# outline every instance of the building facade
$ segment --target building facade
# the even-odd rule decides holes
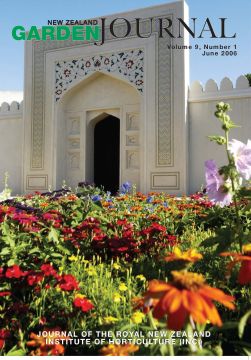
[[[0,159],[0,176],[7,170],[10,175],[10,183],[15,193],[38,191],[60,188],[64,180],[70,187],[75,187],[81,181],[94,182],[98,185],[104,185],[107,190],[111,187],[114,193],[126,180],[132,182],[140,192],[163,191],[172,194],[181,194],[196,190],[203,182],[202,173],[196,170],[197,165],[203,167],[204,157],[209,154],[204,151],[203,142],[206,142],[201,114],[209,111],[208,101],[213,105],[209,108],[211,112],[222,94],[225,99],[236,97],[238,101],[245,99],[248,115],[250,108],[250,90],[244,77],[240,79],[236,90],[230,87],[223,88],[224,94],[219,93],[217,86],[208,86],[204,91],[197,83],[192,90],[192,94],[189,100],[189,63],[188,52],[172,49],[173,39],[166,34],[160,34],[160,25],[174,19],[181,18],[188,23],[188,8],[184,1],[106,16],[106,41],[101,47],[87,41],[25,41],[25,82],[23,103],[2,104],[0,110],[1,150]],[[182,31],[182,38],[175,39],[175,44],[182,45],[189,43],[187,32]],[[109,32],[109,25],[116,17],[121,19],[115,22],[116,38]],[[123,19],[127,19],[133,25],[130,34],[125,37],[127,26]],[[141,18],[140,27],[141,38],[136,33],[136,18]],[[178,23],[173,21],[173,32],[178,33]],[[241,121],[245,122],[247,116],[245,112]],[[198,149],[199,143],[202,148],[200,153]]]

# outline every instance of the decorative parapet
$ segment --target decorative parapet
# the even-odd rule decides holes
[[[19,103],[15,101],[14,101],[10,104],[6,102],[3,102],[0,107],[0,118],[11,118],[22,117],[23,111],[23,101]]]
[[[251,87],[249,86],[249,82],[247,78],[243,75],[237,78],[235,86],[231,80],[227,77],[223,78],[218,86],[215,80],[209,79],[204,86],[198,81],[193,82],[189,90],[189,102],[195,102],[215,100],[223,99],[240,98],[251,97]]]

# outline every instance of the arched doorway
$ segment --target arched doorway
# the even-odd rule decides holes
[[[95,185],[99,187],[103,187],[105,191],[110,191],[113,195],[118,191],[119,187],[119,180],[120,158],[120,121],[116,116],[108,115],[107,117],[100,121],[95,125],[94,132],[94,181]]]
[[[116,192],[122,183],[128,181],[136,185],[140,189],[140,179],[142,166],[140,141],[141,137],[141,124],[143,116],[141,112],[141,98],[136,89],[126,82],[113,77],[107,74],[97,72],[75,86],[65,94],[59,102],[56,112],[58,126],[55,140],[57,147],[55,154],[55,161],[56,165],[55,172],[57,187],[61,186],[63,181],[73,188],[83,181],[103,185],[106,190]],[[107,128],[100,131],[100,138],[96,143],[96,151],[102,155],[96,157],[101,160],[99,165],[94,164],[94,132],[97,124],[96,132],[104,120],[104,128],[107,121],[111,125],[111,129]],[[113,145],[117,150],[110,152],[114,155],[109,155],[109,161],[105,161],[105,152],[109,153],[108,147]],[[117,146],[112,140],[113,136],[118,141]],[[108,173],[113,174],[108,180]],[[114,125],[113,116],[117,119]],[[111,158],[116,154],[116,159]],[[108,172],[109,166],[113,166]],[[94,165],[96,170],[94,175]]]

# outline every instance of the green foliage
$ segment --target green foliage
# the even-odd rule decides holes
[[[249,74],[245,74],[245,75],[249,82],[250,87],[251,85],[251,73],[247,73]]]
[[[220,328],[206,324],[193,324],[198,331],[211,331],[211,337],[202,339],[201,347],[188,344],[180,347],[177,343],[173,346],[154,344],[147,347],[141,345],[136,354],[144,356],[151,355],[244,355],[250,352],[249,325],[251,288],[238,283],[239,264],[232,268],[231,274],[227,274],[229,259],[219,255],[224,251],[239,252],[236,225],[236,208],[232,206],[224,207],[214,206],[202,193],[176,198],[163,193],[146,195],[134,192],[113,197],[94,187],[85,185],[71,193],[65,186],[63,191],[19,197],[0,204],[0,293],[8,293],[0,297],[0,328],[11,332],[11,336],[6,338],[0,354],[6,356],[41,355],[39,345],[32,347],[29,340],[41,330],[58,328],[79,334],[84,330],[97,331],[111,331],[114,337],[117,330],[142,331],[144,339],[147,339],[147,331],[168,331],[165,317],[156,321],[143,300],[150,280],[155,279],[173,283],[172,271],[184,269],[184,261],[165,261],[166,254],[173,252],[174,245],[178,245],[181,252],[195,249],[203,255],[203,260],[187,263],[185,269],[203,275],[207,284],[235,297],[236,311],[230,310],[221,305],[216,305],[224,325]],[[251,218],[250,190],[242,188],[238,193],[238,212],[244,244],[250,243]],[[66,355],[99,355],[100,346],[93,344],[94,337],[90,346],[66,346]],[[79,298],[87,299],[94,307],[88,311],[83,311],[73,303]],[[234,163],[220,169],[226,177],[236,177]],[[65,276],[74,277],[73,288],[65,290],[61,285]],[[42,265],[52,266],[53,272],[45,276],[42,272]],[[218,108],[223,121],[230,120],[222,115],[228,106],[221,104]],[[23,274],[5,275],[15,265]],[[184,330],[192,333],[192,325],[188,321]],[[226,143],[220,138],[212,137],[213,141]],[[101,196],[97,202],[92,199],[95,195]]]

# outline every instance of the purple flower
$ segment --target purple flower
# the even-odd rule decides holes
[[[147,203],[152,203],[153,201],[153,197],[151,196],[149,196],[146,200]]]
[[[121,193],[124,194],[129,193],[130,189],[131,191],[132,185],[130,182],[126,182],[122,184],[121,189]]]
[[[209,199],[215,204],[217,204],[221,207],[227,206],[231,203],[232,199],[232,195],[228,188],[227,189],[226,183],[222,175],[220,175],[218,169],[214,160],[209,160],[205,162],[205,168],[206,188]]]
[[[93,202],[97,202],[101,201],[101,196],[99,195],[95,195],[91,197],[91,198]]]
[[[229,149],[233,156],[235,161],[236,167],[236,168],[239,173],[245,180],[249,180],[251,177],[251,141],[249,140],[248,139],[247,145],[237,140],[233,139],[233,140],[229,142]]]

